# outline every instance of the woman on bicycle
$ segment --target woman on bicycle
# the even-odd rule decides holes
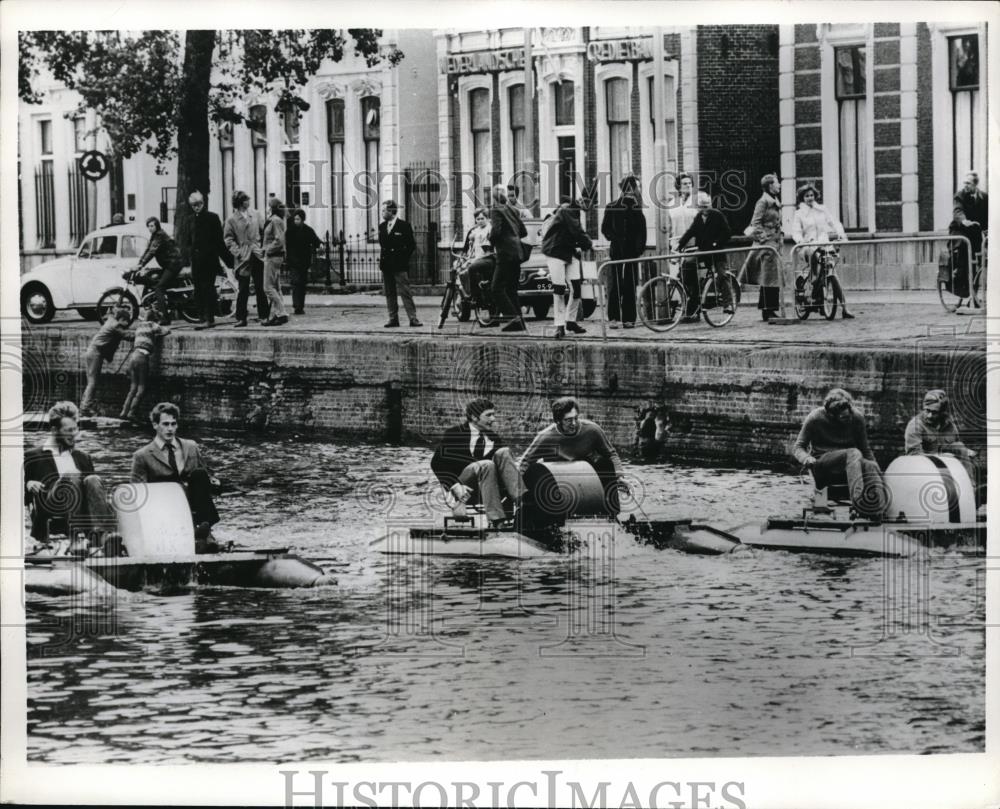
[[[796,196],[798,205],[793,218],[791,235],[794,243],[828,243],[835,240],[846,241],[846,234],[842,225],[825,207],[819,204],[820,196],[818,189],[810,182],[799,187]],[[816,245],[805,249],[805,257],[809,267],[808,277],[815,281],[817,276],[821,255]],[[843,319],[852,319],[853,315],[848,312],[842,291],[839,294]],[[805,276],[799,276],[804,279],[801,283],[805,284]]]
[[[490,230],[489,213],[486,208],[480,207],[475,210],[474,216],[475,224],[467,233],[464,246],[464,256],[467,266],[469,285],[468,293],[478,297],[479,281],[491,278],[494,264],[493,248],[489,241]]]

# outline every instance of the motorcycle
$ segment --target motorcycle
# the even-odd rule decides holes
[[[128,310],[130,324],[136,320],[141,309],[159,308],[155,288],[162,271],[158,268],[135,269],[125,270],[122,276],[125,285],[107,290],[99,299],[96,309],[99,321],[103,322],[107,315],[114,311],[124,308]],[[184,267],[179,273],[170,287],[165,290],[168,310],[165,314],[171,317],[175,316],[189,323],[197,323],[202,320],[203,312],[196,298],[190,267]],[[216,276],[216,316],[225,317],[233,311],[237,285],[230,269],[224,267],[224,274]]]

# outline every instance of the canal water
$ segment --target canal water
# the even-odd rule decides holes
[[[326,443],[301,437],[262,439],[236,435],[198,437],[228,490],[220,499],[219,537],[255,547],[287,546],[336,573],[338,585],[304,592],[203,587],[169,595],[140,593],[110,604],[28,595],[28,760],[58,763],[155,763],[326,760],[342,761],[547,759],[974,752],[985,749],[983,558],[939,551],[920,561],[844,559],[750,551],[725,557],[698,557],[638,544],[626,534],[591,545],[605,550],[549,560],[491,561],[376,556],[368,546],[389,527],[429,519],[441,506],[424,447]],[[627,465],[641,488],[645,511],[700,518],[720,527],[800,509],[808,493],[797,477],[773,472],[656,465]],[[87,434],[81,442],[103,474],[127,475],[129,455],[148,437],[130,430]]]

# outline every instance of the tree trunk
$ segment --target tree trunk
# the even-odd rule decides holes
[[[208,114],[208,100],[211,81],[212,58],[216,35],[215,30],[190,30],[186,32],[183,70],[180,91],[181,95],[178,111],[178,134],[177,191],[174,225],[174,233],[185,262],[189,262],[188,239],[190,209],[187,203],[188,195],[198,189],[205,197],[205,209],[209,210],[209,158],[210,140]]]

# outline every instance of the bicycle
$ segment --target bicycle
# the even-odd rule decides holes
[[[489,287],[492,278],[474,279],[470,276],[469,267],[472,261],[453,245],[451,252],[454,260],[449,273],[449,279],[441,300],[438,328],[442,329],[450,312],[459,322],[469,322],[474,312],[476,321],[482,327],[490,325],[495,318]]]
[[[795,282],[794,305],[796,315],[801,320],[807,319],[813,311],[819,312],[828,320],[834,320],[839,305],[846,310],[846,301],[839,279],[836,275],[836,266],[840,251],[833,243],[816,247],[816,252],[819,256],[815,273],[810,259],[808,275],[799,275]]]
[[[981,308],[986,298],[986,271],[988,248],[988,238],[985,232],[983,236],[981,250],[973,256],[971,263],[972,272],[972,283],[967,291],[968,295],[961,296],[954,291],[954,265],[964,263],[964,244],[960,242],[951,242],[948,249],[947,266],[942,268],[944,276],[939,272],[938,285],[939,299],[946,312],[953,313],[965,304],[968,307]]]
[[[688,296],[682,282],[674,275],[680,268],[671,268],[668,274],[656,276],[643,284],[639,291],[639,315],[645,327],[657,332],[667,332],[683,320],[688,304]],[[703,318],[705,322],[714,327],[724,326],[732,320],[741,299],[741,288],[738,278],[727,268],[724,273],[731,292],[731,305],[728,310],[723,306],[717,291],[716,269],[713,261],[702,261],[702,257],[697,257],[698,267],[705,270],[705,277],[701,280],[699,305],[693,316]]]

